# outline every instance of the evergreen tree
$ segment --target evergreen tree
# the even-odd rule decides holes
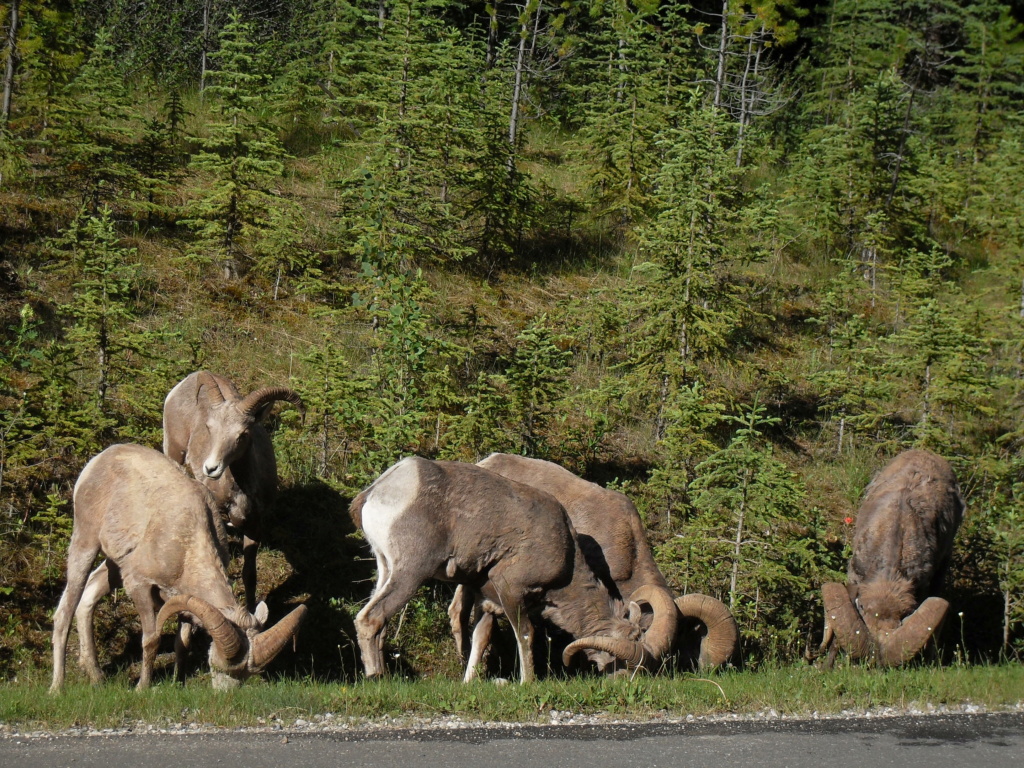
[[[372,384],[356,363],[346,358],[342,345],[335,340],[335,333],[327,331],[304,358],[303,374],[296,379],[295,385],[307,410],[303,424],[286,432],[280,460],[302,478],[315,477],[326,481],[346,494],[355,494],[373,479],[374,468],[367,458],[365,445],[370,433],[371,421],[366,417],[371,410]],[[330,322],[330,317],[323,317],[323,322]]]
[[[854,450],[856,435],[869,435],[871,440],[878,441],[889,416],[889,402],[895,390],[895,383],[888,374],[886,349],[882,343],[883,329],[876,327],[866,311],[855,312],[854,307],[870,305],[870,295],[866,297],[861,272],[846,263],[825,291],[818,314],[810,323],[821,328],[827,346],[819,369],[809,373],[809,381],[815,386],[821,399],[819,407],[834,431],[836,454],[843,454],[845,445]]]
[[[7,40],[5,64],[12,65],[10,76],[11,101],[8,128],[17,132],[23,130],[37,136],[43,141],[49,140],[55,102],[82,64],[87,48],[83,39],[83,31],[74,9],[38,0],[21,0],[17,4],[18,23],[14,42]],[[14,3],[7,5],[6,32],[10,33],[13,16],[10,12],[14,7]]]
[[[1024,27],[1012,14],[1008,6],[996,0],[980,0],[966,5],[962,44],[953,70],[955,75],[947,112],[955,144],[953,149],[968,166],[975,165],[993,151],[1005,125],[1012,117],[1024,91],[1024,61],[1018,43],[1024,33]]]
[[[696,467],[698,476],[691,485],[696,512],[680,534],[659,551],[663,561],[671,552],[687,554],[687,561],[680,564],[689,571],[688,583],[690,590],[713,593],[719,584],[728,583],[726,600],[745,637],[760,642],[764,651],[776,653],[798,647],[803,624],[811,619],[807,606],[812,588],[806,574],[815,570],[813,539],[803,485],[774,454],[770,444],[765,444],[764,430],[779,423],[779,418],[766,416],[764,407],[756,401],[737,416],[725,417],[737,425],[731,441]]]
[[[69,319],[65,342],[75,360],[82,391],[88,393],[86,400],[94,410],[93,430],[97,437],[113,435],[115,428],[127,428],[127,435],[140,436],[127,425],[119,425],[124,413],[136,405],[151,413],[158,413],[171,376],[164,361],[157,354],[161,335],[136,327],[138,313],[135,304],[141,278],[141,268],[134,249],[121,246],[108,209],[103,209],[99,216],[80,216],[53,245],[54,251],[64,257],[54,271],[71,281],[70,297],[59,308]],[[143,420],[148,423],[147,438],[153,435],[154,419],[151,415]],[[114,393],[121,404],[116,407],[112,401]],[[147,377],[140,377],[140,371],[146,371]]]
[[[641,232],[640,251],[645,260],[635,265],[628,297],[638,319],[631,341],[629,366],[633,392],[655,413],[656,437],[664,436],[667,409],[678,389],[700,379],[699,364],[723,351],[745,312],[739,288],[729,277],[731,257],[725,234],[735,222],[740,203],[737,174],[725,142],[725,130],[720,114],[702,105],[697,93],[679,118],[680,126],[665,133],[662,141],[666,160],[656,178],[655,216]]]
[[[988,349],[979,329],[966,312],[956,310],[957,292],[940,293],[939,289],[945,285],[943,269],[948,263],[947,256],[936,248],[927,253],[909,251],[901,269],[907,317],[906,325],[891,336],[891,368],[901,381],[913,383],[913,410],[917,415],[914,437],[919,444],[941,452],[948,452],[955,447],[957,436],[970,426],[964,417],[991,414],[990,398],[991,387],[985,362]]]
[[[571,352],[559,349],[545,314],[532,321],[517,337],[512,356],[504,376],[510,398],[511,413],[517,436],[516,443],[518,448],[527,455],[544,455],[544,430],[552,416],[552,406],[564,392],[570,368]]]
[[[378,237],[365,233],[356,247],[363,255],[361,262],[361,290],[352,297],[355,307],[369,320],[373,333],[370,343],[367,379],[372,390],[367,417],[371,424],[366,454],[371,466],[379,472],[399,458],[428,444],[429,437],[436,427],[439,407],[451,399],[446,393],[451,385],[450,365],[459,359],[460,349],[432,334],[426,308],[432,294],[420,271],[407,268],[398,255],[380,246]]]
[[[380,32],[380,40],[370,45],[363,66],[377,75],[364,75],[369,91],[362,94],[361,110],[365,121],[367,107],[372,105],[379,111],[351,148],[364,156],[358,167],[340,182],[347,211],[342,221],[351,229],[345,236],[352,243],[360,240],[363,233],[373,229],[382,239],[377,245],[384,250],[401,252],[401,258],[415,264],[458,262],[472,254],[472,234],[467,231],[466,219],[473,219],[483,141],[479,123],[480,86],[472,72],[476,49],[456,31],[445,28],[431,15],[433,4],[415,0],[392,7],[389,19]],[[377,220],[388,221],[388,227],[376,227]],[[374,209],[371,213],[365,201],[372,200]]]
[[[282,175],[287,154],[262,112],[264,76],[253,69],[256,58],[249,25],[234,12],[220,35],[220,50],[211,56],[217,67],[206,72],[210,84],[203,93],[216,120],[207,126],[207,135],[193,139],[202,147],[192,158],[191,167],[205,175],[207,182],[202,196],[193,202],[187,223],[200,236],[195,257],[218,261],[226,278],[236,278],[247,261],[248,248],[268,226],[268,211],[285,205],[275,193],[274,184]]]
[[[115,53],[105,29],[98,36],[87,61],[77,75],[66,87],[53,112],[54,131],[53,144],[60,189],[73,195],[92,214],[98,214],[101,205],[115,201],[120,205],[127,204],[127,198],[142,186],[138,171],[133,167],[134,141],[138,118],[123,77],[114,66]]]
[[[1003,654],[1008,655],[1016,650],[1012,643],[1014,628],[1024,622],[1024,513],[1024,461],[1021,457],[1020,433],[1003,436],[1001,448],[992,455],[986,457],[982,466],[991,476],[981,506],[987,532],[991,537],[991,555],[998,577],[999,588],[1002,592],[1003,612],[1001,645]]]
[[[570,367],[571,352],[560,349],[546,315],[540,315],[517,335],[510,356],[498,363],[503,369],[501,373],[481,374],[465,407],[466,414],[453,427],[453,443],[468,445],[470,456],[480,456],[493,451],[513,452],[532,456],[547,457],[550,445],[546,433],[555,415],[554,406],[565,393]]]
[[[724,393],[713,391],[697,381],[679,388],[666,412],[667,427],[664,436],[658,443],[659,463],[652,471],[644,492],[649,499],[644,505],[647,510],[654,508],[664,517],[665,529],[672,530],[675,525],[686,523],[695,508],[691,487],[697,476],[697,467],[718,449],[711,437],[724,418]]]
[[[613,3],[607,14],[601,16],[584,54],[579,90],[586,98],[585,122],[581,128],[582,156],[594,201],[593,215],[600,221],[605,221],[621,235],[647,217],[662,150],[656,143],[660,133],[670,125],[672,112],[680,96],[680,82],[667,87],[663,79],[665,60],[651,19],[656,8],[641,4],[635,12],[624,4]]]

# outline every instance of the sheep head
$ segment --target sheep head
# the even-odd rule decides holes
[[[580,638],[569,644],[563,652],[563,663],[568,665],[576,652],[583,651],[604,670],[614,665],[616,661],[624,663],[629,670],[642,668],[652,671],[659,666],[664,655],[663,647],[670,644],[675,635],[678,618],[676,607],[668,591],[659,587],[645,586],[635,591],[631,597],[630,620],[625,620],[609,635],[591,636]],[[641,628],[642,613],[638,606],[643,603],[648,604],[653,612],[647,632]]]
[[[913,585],[907,580],[886,580],[866,583],[856,586],[855,604],[871,635],[876,637],[898,628],[905,617],[912,613],[917,604],[913,592]]]
[[[915,602],[911,595],[909,608],[903,609],[896,606],[906,604],[906,591],[894,586],[894,582],[880,582],[873,585],[859,585],[856,589],[856,601],[852,600],[846,587],[837,583],[824,584],[822,588],[827,621],[833,630],[840,645],[853,658],[874,658],[881,666],[897,666],[912,659],[940,628],[950,604],[942,598],[930,597],[915,609]],[[887,595],[900,597],[903,602],[893,603],[879,602]]]
[[[189,613],[205,629],[212,639],[209,658],[214,674],[214,686],[220,689],[232,687],[248,677],[263,670],[296,635],[307,610],[305,605],[300,605],[270,629],[262,629],[269,613],[266,604],[261,602],[253,615],[238,607],[224,612],[195,595],[178,595],[168,599],[157,616],[157,627],[162,626],[167,619],[180,613]]]
[[[253,431],[275,402],[281,400],[292,403],[302,409],[302,400],[295,391],[282,387],[267,387],[256,390],[243,398],[227,380],[216,378],[207,371],[201,371],[198,376],[196,396],[198,403],[202,405],[209,444],[201,465],[203,476],[212,480],[219,480],[230,465],[244,456],[250,445]]]

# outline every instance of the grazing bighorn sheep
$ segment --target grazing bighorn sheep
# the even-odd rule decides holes
[[[964,505],[954,472],[946,460],[925,450],[910,450],[898,455],[875,477],[866,490],[857,519],[848,571],[848,584],[829,583],[824,585],[825,631],[819,654],[829,650],[828,666],[841,645],[853,658],[873,658],[883,667],[903,664],[919,652],[942,624],[949,607],[948,601],[934,595],[940,590],[951,558],[954,537],[963,517]]]
[[[94,684],[102,680],[93,642],[92,618],[96,602],[113,587],[123,585],[138,611],[142,627],[143,657],[138,689],[150,685],[163,622],[180,613],[190,614],[212,637],[209,660],[214,672],[214,686],[221,688],[256,673],[266,666],[295,634],[307,608],[299,606],[273,628],[261,632],[267,606],[261,603],[255,616],[236,603],[225,568],[224,527],[209,491],[161,453],[143,446],[113,445],[87,463],[74,487],[74,525],[68,554],[67,585],[55,613],[53,636],[54,666],[51,692],[59,691],[64,682],[66,646],[73,612],[77,619],[83,647],[82,663]],[[90,575],[89,571],[98,553],[106,555],[106,561]]]
[[[578,638],[564,651],[567,658],[581,649],[600,663],[612,663],[613,655],[632,668],[653,665],[652,645],[659,645],[675,617],[675,605],[659,591],[642,592],[634,599],[649,601],[655,614],[646,635],[637,624],[624,618],[625,606],[611,595],[586,564],[574,530],[562,506],[548,494],[474,465],[409,457],[391,467],[352,501],[350,509],[354,522],[362,528],[377,560],[378,576],[375,592],[355,620],[362,658],[368,677],[383,673],[383,631],[387,620],[401,609],[423,582],[432,577],[468,585],[491,610],[505,613],[512,625],[518,645],[522,682],[534,680],[531,613],[535,613]]]
[[[285,400],[302,408],[301,398],[293,390],[282,387],[267,387],[256,390],[243,398],[229,379],[203,370],[191,374],[176,385],[166,397],[163,412],[163,452],[177,463],[187,465],[195,478],[209,488],[222,512],[243,537],[243,559],[242,578],[248,611],[254,611],[256,588],[256,554],[262,535],[262,515],[275,496],[277,480],[275,457],[271,439],[260,422],[277,400]]]
[[[654,561],[640,516],[632,502],[623,494],[584,480],[553,462],[495,452],[477,464],[508,478],[537,488],[551,495],[563,505],[575,529],[585,558],[593,571],[605,583],[612,595],[636,603],[635,595],[640,588],[662,591],[672,600],[667,582]],[[703,668],[720,665],[732,657],[738,642],[738,628],[727,606],[712,597],[694,593],[674,599],[679,615],[679,632],[673,632],[651,647],[652,654],[660,661],[670,655],[686,630],[703,629],[705,633],[695,655],[697,664]],[[460,585],[449,609],[453,633],[462,658],[467,658],[466,631],[475,599],[471,602]],[[488,644],[494,619],[480,611],[469,652],[466,680],[471,680]]]

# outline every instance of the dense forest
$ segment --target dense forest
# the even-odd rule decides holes
[[[947,591],[954,605],[943,642],[948,662],[1020,658],[1024,635],[1024,3],[993,0],[710,0],[692,3],[642,0],[250,0],[2,0],[0,133],[0,675],[48,664],[50,617],[63,585],[73,483],[87,459],[116,441],[160,446],[162,398],[181,377],[203,367],[230,377],[242,391],[277,383],[300,391],[307,410],[281,408],[271,420],[282,485],[260,557],[260,589],[277,617],[295,600],[310,605],[309,621],[287,673],[350,678],[358,673],[351,619],[372,588],[372,562],[345,509],[353,495],[402,455],[476,461],[494,450],[542,457],[631,495],[642,512],[659,564],[677,592],[706,592],[729,604],[741,626],[744,664],[796,661],[821,639],[821,583],[843,577],[859,498],[872,474],[903,448],[927,447],[954,462],[968,506]],[[391,640],[396,668],[408,674],[454,673],[445,609],[450,587],[423,588]],[[128,664],[140,654],[130,600],[105,601],[99,638],[106,664]]]

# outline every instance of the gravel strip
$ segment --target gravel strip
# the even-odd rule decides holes
[[[670,714],[665,710],[640,719],[607,714],[577,714],[570,711],[549,710],[545,716],[531,722],[494,722],[468,719],[458,715],[381,717],[375,718],[343,717],[329,712],[308,718],[283,719],[275,715],[260,719],[257,726],[231,728],[196,722],[154,724],[141,721],[114,728],[78,727],[55,731],[23,730],[18,726],[0,722],[0,739],[50,739],[60,737],[108,737],[156,734],[278,733],[285,737],[290,734],[343,733],[381,733],[389,731],[443,731],[476,729],[509,730],[527,727],[555,728],[567,726],[705,723],[833,720],[887,718],[914,716],[1013,713],[1024,713],[1024,702],[992,708],[968,702],[959,704],[930,704],[905,708],[883,707],[827,713],[780,714],[773,709],[745,714],[734,713],[702,716]]]

